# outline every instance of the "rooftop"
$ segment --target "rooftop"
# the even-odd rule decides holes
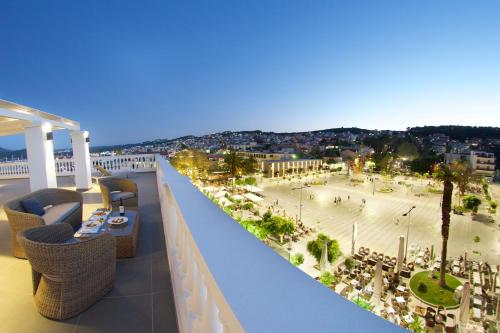
[[[0,211],[0,292],[2,303],[0,314],[0,332],[112,332],[178,332],[170,274],[165,244],[155,173],[134,173],[130,177],[138,183],[141,225],[138,251],[135,258],[117,260],[115,288],[101,300],[87,310],[76,317],[63,321],[56,321],[47,319],[38,314],[32,295],[30,264],[27,260],[17,259],[10,254],[10,231],[3,208]],[[0,180],[0,204],[29,192],[29,179],[16,179],[18,180]],[[101,196],[98,185],[83,193],[84,201],[84,218],[96,209],[102,207]],[[74,189],[73,177],[58,177],[58,187]]]

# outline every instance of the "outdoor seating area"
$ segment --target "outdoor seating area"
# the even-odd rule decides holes
[[[26,179],[2,181],[0,201],[4,209],[0,226],[0,268],[2,279],[0,290],[3,300],[10,304],[9,308],[4,308],[0,314],[0,330],[8,332],[63,332],[69,327],[75,332],[119,330],[125,332],[177,331],[175,308],[173,299],[154,172],[135,175],[122,190],[133,190],[135,200],[121,218],[117,212],[110,213],[108,218],[104,218],[98,213],[106,210],[104,195],[98,185],[86,192],[76,192],[72,177],[58,177],[59,188],[41,190],[29,193],[29,183]],[[41,215],[26,212],[22,201],[34,197],[46,211]],[[49,212],[57,210],[60,215],[58,219],[48,220]],[[112,217],[117,217],[124,226],[111,224]],[[84,234],[95,227],[99,230],[93,234]],[[123,312],[135,313],[127,318],[123,318]],[[24,319],[20,322],[18,313],[23,313]],[[135,310],[139,305],[141,312]],[[75,202],[71,207],[67,204]]]
[[[78,229],[82,221],[83,196],[79,192],[63,189],[44,189],[33,192],[10,201],[4,204],[4,208],[11,230],[11,236],[12,254],[19,258],[26,258],[24,250],[19,244],[16,237],[18,233],[29,228],[44,225],[49,225],[61,223],[67,223],[71,225],[74,230]],[[37,212],[33,205],[37,206]]]
[[[300,221],[298,221],[296,225],[296,229],[294,233],[289,236],[287,235],[284,236],[283,239],[285,243],[292,241],[293,242],[298,242],[299,238],[307,236],[313,233],[314,229],[307,226]]]
[[[138,191],[137,186],[135,182],[125,178],[113,177],[104,177],[99,179],[99,184],[103,198],[103,204],[105,208],[111,209],[119,207],[121,201],[127,209],[137,209],[138,205]]]
[[[415,257],[422,260],[402,264],[402,268],[398,279],[397,268],[397,258],[373,251],[366,247],[361,246],[354,255],[355,265],[350,269],[343,263],[339,263],[334,269],[332,273],[336,280],[330,287],[343,296],[357,303],[364,302],[369,309],[384,318],[405,328],[409,328],[415,322],[426,332],[458,332],[461,310],[458,306],[447,309],[443,306],[432,306],[423,302],[413,294],[409,286],[410,279],[413,274],[435,266],[440,263],[440,259],[430,255],[430,251],[416,251]],[[463,318],[468,318],[467,324],[471,332],[486,332],[487,328],[497,317],[499,294],[497,293],[498,267],[471,261],[465,261],[463,256],[456,259],[450,259],[448,266],[450,274],[457,266],[462,283],[469,281],[471,286],[470,303]],[[382,262],[380,300],[376,296],[376,266],[378,262]],[[463,291],[463,286],[458,286],[455,296],[459,300],[464,296]],[[464,274],[463,271],[470,271],[470,274]]]

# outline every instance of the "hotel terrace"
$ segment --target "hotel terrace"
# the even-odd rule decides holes
[[[402,329],[334,293],[296,268],[242,228],[200,192],[161,157],[152,155],[89,157],[89,133],[81,129],[78,122],[7,101],[0,101],[0,135],[25,134],[28,160],[0,164],[0,200],[2,205],[0,229],[0,293],[1,297],[0,332],[282,332],[396,332]],[[136,185],[135,207],[126,206],[127,216],[135,218],[121,232],[109,225],[95,237],[73,238],[73,233],[99,209],[118,206],[107,197],[106,178],[102,174],[103,168],[111,172],[117,181]],[[44,204],[45,214],[34,219],[37,224],[19,229],[19,220],[8,215],[18,207],[17,216],[32,216],[19,208],[19,197],[26,199],[36,197]],[[73,158],[55,159],[52,133],[55,129],[70,131],[73,151]],[[51,213],[62,208],[75,210],[70,216],[59,217],[52,226],[43,226]],[[123,203],[131,199],[123,195]],[[81,253],[74,249],[85,248]],[[111,247],[99,246],[110,243]],[[133,226],[135,231],[127,232]]]

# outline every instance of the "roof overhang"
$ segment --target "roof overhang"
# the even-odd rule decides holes
[[[53,130],[59,130],[63,129],[74,130],[80,130],[80,125],[78,122],[29,107],[0,99],[0,136],[12,135],[24,133],[26,127],[33,125],[38,125],[43,123],[47,123],[51,124]]]

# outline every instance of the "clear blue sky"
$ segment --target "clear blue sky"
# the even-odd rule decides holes
[[[500,1],[347,1],[166,1],[0,1],[0,98],[31,106],[79,121],[90,131],[93,145],[125,143],[190,134],[202,134],[216,131],[255,129],[289,131],[354,126],[375,129],[403,129],[408,126],[437,124],[500,125]],[[0,147],[17,148],[24,146],[22,137],[0,138]],[[69,146],[68,135],[56,135],[56,144],[60,147]]]

